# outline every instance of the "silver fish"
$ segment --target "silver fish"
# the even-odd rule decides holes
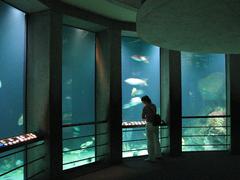
[[[131,99],[129,103],[123,105],[123,109],[129,109],[130,108],[138,105],[141,104],[141,98],[139,97],[135,97]]]
[[[138,96],[143,94],[145,92],[143,90],[135,88],[133,88],[131,92],[131,96]]]
[[[94,139],[92,137],[92,140],[86,142],[80,145],[81,148],[86,148],[94,145]]]
[[[21,115],[18,120],[18,125],[21,126],[23,125],[23,115]]]
[[[130,57],[132,58],[131,59],[138,62],[149,63],[149,61],[147,57],[145,56],[138,55],[134,55]]]
[[[70,96],[66,96],[65,99],[67,100],[71,100],[73,98]]]
[[[147,79],[132,78],[129,78],[125,80],[126,83],[132,85],[133,85],[148,86],[147,81]]]

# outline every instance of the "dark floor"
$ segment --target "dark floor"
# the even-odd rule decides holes
[[[114,166],[86,175],[80,177],[73,180],[240,180],[240,156],[232,155],[227,154],[229,153],[222,153],[218,152],[216,153],[199,153],[183,154],[182,156],[174,158],[172,157],[165,157],[161,160],[159,160],[155,163],[144,162],[143,158],[137,159],[126,160],[120,165]]]

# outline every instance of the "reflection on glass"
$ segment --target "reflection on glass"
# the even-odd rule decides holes
[[[181,54],[182,78],[182,116],[202,116],[221,115],[225,115],[226,107],[226,87],[225,64],[225,54],[202,54],[183,52]]]
[[[0,53],[1,51],[0,60],[1,63],[0,68],[0,100],[1,119],[6,122],[0,132],[0,139],[13,136],[24,133],[23,105],[23,89],[24,75],[25,53],[25,14],[18,10],[6,4],[1,1],[0,4]]]
[[[3,180],[13,180],[18,179],[22,180],[24,179],[24,175],[23,174],[24,168],[22,167],[24,163],[24,154],[23,152],[15,153],[16,152],[22,150],[22,148],[18,148],[4,153],[1,153],[0,160],[0,179]],[[16,168],[18,168],[17,169],[11,172],[10,171],[14,169]]]
[[[95,121],[95,34],[87,31],[71,27],[63,26],[63,50],[62,81],[62,107],[63,125],[71,125],[63,127],[63,169],[67,169],[86,164],[88,164],[95,161],[95,125],[77,125],[80,123],[91,123]]]
[[[0,139],[14,136],[25,133],[24,132],[23,101],[24,97],[23,96],[24,90],[23,86],[24,82],[24,75],[25,53],[25,13],[22,12],[10,6],[2,1],[0,1],[0,103],[1,121],[5,126],[0,129]],[[23,179],[23,168],[16,169],[16,170],[1,176],[2,174],[7,172],[22,165],[23,165],[23,153],[19,153],[9,156],[0,159],[0,179],[19,179],[19,180]],[[1,153],[1,158],[3,154]]]
[[[226,118],[222,117],[226,115],[226,87],[225,64],[225,54],[202,54],[186,52],[182,52],[181,55],[182,79],[182,116],[206,116],[206,118],[200,118],[196,117],[191,119],[187,118],[182,120],[182,151],[195,151],[218,150],[223,150],[223,147],[228,148],[228,142],[227,137],[229,134],[227,126]],[[221,117],[214,117],[219,116]]]
[[[157,106],[157,111],[160,112],[160,60],[159,62],[160,54],[160,49],[155,46],[147,44],[141,40],[137,38],[129,37],[122,37],[122,112],[123,122],[137,121],[141,121],[141,113],[143,107],[141,101],[141,97],[144,95],[148,95]],[[147,155],[146,146],[146,136],[144,128],[123,128],[123,157],[127,157],[143,155]]]
[[[146,155],[147,153],[147,146],[146,137],[145,128],[124,128],[123,131],[123,151],[123,157],[130,157],[135,156]]]
[[[141,113],[142,109],[141,98],[142,96],[147,94],[152,100],[156,105],[159,112],[160,110],[160,75],[159,48],[145,43],[139,39],[135,38],[126,37],[122,37],[122,95],[123,121],[128,121],[141,120]]]

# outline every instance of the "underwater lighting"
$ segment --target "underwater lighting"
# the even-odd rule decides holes
[[[122,122],[122,127],[140,127],[146,125],[146,121],[133,121],[129,122]]]
[[[17,136],[4,139],[1,139],[0,142],[0,148],[2,147],[11,146],[23,143],[23,142],[27,142],[35,139],[39,137],[35,134],[33,133],[29,133],[27,134]]]

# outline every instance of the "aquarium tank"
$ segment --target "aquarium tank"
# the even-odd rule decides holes
[[[95,162],[95,34],[84,30],[68,26],[63,26],[62,55],[62,113],[63,135],[63,170]]]
[[[125,122],[138,121],[142,121],[141,115],[143,106],[141,102],[141,97],[145,95],[149,96],[154,104],[156,104],[158,113],[160,113],[160,48],[146,43],[141,40],[141,39],[133,37],[122,37],[122,55],[121,53],[122,59],[122,121]],[[145,127],[139,127],[135,128],[123,128],[122,133],[123,131],[122,156],[124,157],[128,157],[146,155],[147,153],[147,145],[146,138]]]
[[[200,151],[223,150],[229,149],[229,136],[230,132],[229,128],[229,120],[226,116],[226,75],[225,54],[206,54],[186,52],[181,52],[182,85],[182,151]]]
[[[25,13],[7,4],[0,0],[0,70],[0,99],[1,121],[4,126],[0,131],[0,139],[14,136],[25,133],[25,125],[23,111],[24,113],[24,90],[25,68],[25,42],[26,34]],[[19,152],[19,149],[14,149],[16,150],[6,152],[0,154],[0,180],[20,180],[24,178],[24,170],[23,166],[24,162],[24,152]]]

